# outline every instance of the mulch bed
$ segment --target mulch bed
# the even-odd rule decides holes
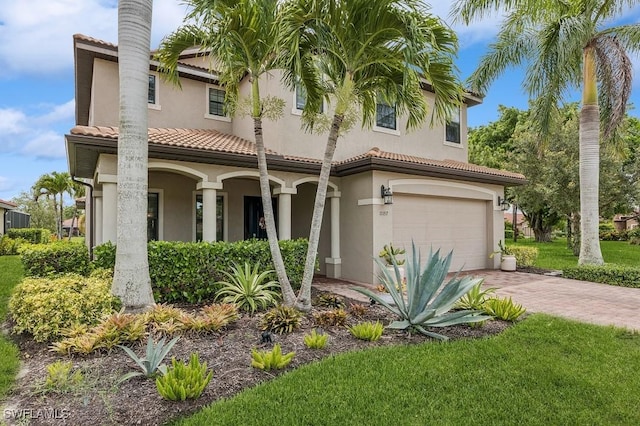
[[[217,400],[231,397],[241,391],[255,386],[301,366],[336,354],[380,346],[421,343],[434,340],[419,334],[411,334],[400,331],[386,330],[378,342],[367,342],[355,339],[344,326],[323,328],[329,336],[328,346],[320,350],[307,349],[302,337],[316,327],[312,316],[327,308],[314,307],[311,313],[303,318],[301,328],[289,334],[274,335],[274,343],[280,343],[284,354],[293,350],[297,353],[290,365],[284,370],[266,372],[250,367],[252,348],[270,348],[271,344],[261,344],[260,313],[253,316],[244,315],[221,332],[207,335],[183,335],[164,362],[170,363],[170,356],[187,361],[191,353],[198,353],[201,361],[205,361],[214,372],[213,378],[199,399],[182,402],[165,401],[158,393],[154,381],[139,376],[118,385],[118,379],[126,373],[136,369],[134,362],[119,348],[111,352],[71,358],[52,353],[46,344],[39,344],[24,336],[12,336],[21,353],[22,369],[16,384],[4,406],[4,420],[10,424],[24,424],[15,416],[22,414],[33,425],[67,424],[72,425],[160,425],[182,416],[188,415]],[[72,360],[75,368],[81,369],[86,381],[71,393],[41,392],[47,365],[58,360]],[[453,339],[482,337],[499,333],[511,324],[493,320],[480,327],[463,325],[434,330]],[[348,317],[347,324],[352,325],[362,321],[381,321],[386,325],[395,318],[378,305],[372,305],[362,318]],[[139,355],[144,351],[144,342],[133,348]],[[357,303],[346,299],[348,312],[349,303]],[[314,298],[320,294],[314,290]]]

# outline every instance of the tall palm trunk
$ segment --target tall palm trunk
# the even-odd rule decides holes
[[[120,131],[118,141],[118,156],[117,237],[116,260],[112,290],[113,294],[119,297],[126,309],[135,311],[146,309],[154,304],[148,265],[146,224],[148,197],[148,147],[147,104],[150,40],[152,12],[152,0],[120,0],[118,10],[118,29],[120,92]]]
[[[64,221],[63,217],[64,213],[63,202],[63,196],[64,196],[63,192],[60,193],[59,212],[58,235],[58,239],[62,241],[63,235],[63,221]]]
[[[320,173],[319,177],[311,223],[309,238],[308,249],[305,264],[303,279],[297,301],[297,308],[306,311],[311,310],[311,286],[314,273],[322,222],[331,167],[337,143],[340,128],[344,119],[344,114],[335,114],[333,120],[326,146]]]
[[[295,302],[295,295],[288,278],[279,245],[275,223],[267,165],[262,126],[260,97],[259,96],[259,87],[257,78],[252,78],[252,112],[254,123],[254,131],[258,163],[261,194],[268,241],[272,258],[283,296],[283,303],[289,306],[293,306]]]
[[[583,104],[580,116],[580,132],[579,136],[580,154],[579,170],[580,178],[580,198],[581,234],[579,264],[589,264],[600,265],[604,263],[599,242],[599,148],[600,122],[598,102],[595,55],[594,48],[589,46],[584,49],[583,77],[584,79]]]

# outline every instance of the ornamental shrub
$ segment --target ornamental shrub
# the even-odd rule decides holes
[[[231,272],[233,264],[262,264],[262,271],[274,269],[267,241],[253,239],[234,242],[185,242],[151,241],[148,246],[148,254],[151,278],[155,301],[159,303],[171,303],[182,302],[197,303],[215,298],[216,293],[221,287],[217,282],[226,280],[223,271]],[[294,289],[298,289],[302,279],[308,243],[305,239],[279,241],[288,276]],[[95,247],[93,267],[113,269],[115,262],[115,245],[108,243]],[[277,280],[276,273],[269,274],[268,280]]]
[[[51,233],[48,229],[38,228],[13,228],[8,230],[7,231],[7,236],[13,239],[17,239],[21,238],[32,244],[45,244],[50,243],[51,239]]]
[[[57,274],[74,273],[81,275],[87,275],[90,271],[90,263],[88,249],[84,244],[64,241],[60,241],[49,244],[38,244],[26,246],[21,250],[22,260],[26,276],[38,276],[43,277]]]
[[[587,265],[563,268],[563,276],[566,278],[571,278],[584,281],[588,281],[601,283],[618,286],[640,288],[640,268],[628,266],[616,265],[605,265],[601,266]]]
[[[526,267],[533,266],[538,256],[538,248],[534,247],[509,246],[511,252],[516,258],[517,265],[522,267]]]
[[[15,255],[19,254],[19,250],[22,245],[27,243],[26,240],[20,238],[16,239],[11,238],[7,235],[3,235],[5,236],[0,237],[0,256],[9,255]]]
[[[55,278],[26,278],[16,286],[9,303],[9,309],[15,324],[14,333],[31,333],[36,341],[41,342],[62,337],[63,330],[72,328],[82,324],[91,326],[96,324],[106,315],[111,314],[114,310],[119,308],[120,303],[118,299],[112,296],[110,291],[111,281],[97,278],[88,278],[73,273]]]

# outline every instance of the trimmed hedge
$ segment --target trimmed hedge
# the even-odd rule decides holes
[[[0,239],[0,256],[9,255],[15,255],[19,254],[19,250],[22,245],[27,242],[23,239],[15,239],[11,238],[7,235],[3,235]]]
[[[38,228],[14,228],[7,230],[6,235],[13,239],[23,239],[32,244],[48,244],[51,240],[51,233],[48,229]]]
[[[640,268],[617,265],[605,265],[601,266],[585,265],[573,267],[563,269],[563,276],[566,278],[571,278],[584,281],[588,281],[626,287],[640,288]]]
[[[214,298],[219,287],[216,282],[225,279],[221,271],[229,271],[234,262],[240,264],[247,262],[254,264],[258,263],[263,266],[262,270],[273,268],[268,242],[263,240],[246,240],[234,242],[182,242],[154,241],[149,243],[148,248],[149,266],[155,301],[159,303],[168,303],[183,302],[196,303]],[[294,289],[298,289],[302,280],[308,243],[306,239],[279,241],[287,273]],[[107,243],[94,248],[94,267],[113,269],[115,264],[115,245]],[[269,279],[278,280],[275,272]]]
[[[538,248],[534,247],[508,246],[508,249],[516,258],[517,265],[523,267],[528,267],[533,266],[538,256]]]
[[[56,243],[27,245],[22,249],[21,256],[26,276],[38,276],[43,277],[56,274],[71,273],[86,275],[90,272],[91,268],[88,250],[84,244],[61,241]]]

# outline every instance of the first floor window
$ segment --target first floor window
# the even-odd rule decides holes
[[[209,88],[209,94],[208,111],[209,115],[222,116],[222,117],[226,116],[225,109],[224,101],[225,97],[225,91],[221,89]]]
[[[376,126],[382,128],[396,130],[396,108],[383,102],[379,100],[376,106]]]
[[[148,202],[147,225],[147,241],[157,241],[159,237],[159,193],[148,193]]]
[[[148,103],[151,104],[156,104],[156,76],[151,74],[149,76],[148,97]]]
[[[446,130],[445,128],[447,142],[455,143],[459,144],[461,142],[460,135],[460,108],[455,108],[449,115],[449,117],[446,123]]]
[[[216,241],[223,241],[224,237],[224,219],[223,215],[224,207],[224,197],[219,195],[216,198]],[[203,203],[201,194],[196,194],[196,201],[195,209],[196,215],[196,241],[203,241]]]

